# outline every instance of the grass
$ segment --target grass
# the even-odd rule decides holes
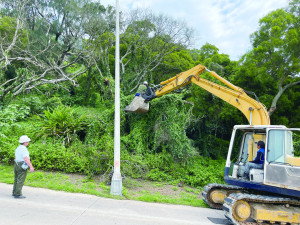
[[[25,185],[34,187],[45,188],[53,190],[77,193],[84,193],[101,197],[120,199],[139,200],[137,201],[152,202],[184,205],[199,207],[208,207],[206,205],[200,196],[200,189],[188,187],[184,187],[180,188],[171,184],[147,181],[143,180],[138,180],[127,178],[122,181],[123,185],[122,196],[115,196],[110,194],[110,185],[108,185],[104,182],[97,179],[88,179],[87,177],[74,174],[65,174],[58,172],[35,171],[33,174],[28,172]],[[4,183],[13,184],[14,178],[13,166],[9,166],[0,164],[0,182]]]

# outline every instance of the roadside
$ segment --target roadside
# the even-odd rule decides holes
[[[155,182],[139,179],[126,178],[122,180],[123,187],[122,196],[114,196],[110,195],[110,185],[108,184],[108,179],[102,176],[97,176],[90,180],[86,175],[70,174],[66,174],[58,172],[52,172],[36,171],[33,173],[28,173],[25,185],[26,186],[45,188],[49,189],[74,193],[82,193],[89,194],[101,197],[120,199],[136,200],[140,201],[149,202],[167,203],[171,204],[186,205],[200,207],[207,207],[203,201],[201,195],[201,188],[193,188],[182,184],[174,185],[163,182]],[[9,184],[13,184],[13,166],[7,166],[0,163],[0,182]]]
[[[97,224],[114,225],[118,224],[127,225],[214,225],[212,219],[225,222],[224,212],[218,210],[179,205],[142,202],[140,201],[111,199],[78,193],[70,193],[59,191],[55,191],[42,188],[36,188],[25,186],[22,191],[26,197],[25,199],[18,199],[12,198],[10,192],[12,188],[12,184],[6,184],[0,183],[0,216],[1,220],[0,224],[11,225],[51,225],[55,224],[60,225],[74,225]]]

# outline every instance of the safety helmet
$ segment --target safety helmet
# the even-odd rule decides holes
[[[20,137],[19,142],[19,143],[23,143],[31,141],[31,139],[26,135],[24,135]]]
[[[148,85],[148,82],[146,81],[143,82],[144,85]]]

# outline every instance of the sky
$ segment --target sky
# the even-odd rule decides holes
[[[195,42],[192,48],[200,49],[203,45],[207,43],[215,45],[219,49],[219,53],[229,54],[231,60],[237,60],[244,54],[251,49],[250,34],[254,33],[259,27],[259,20],[270,12],[277,9],[287,7],[288,5],[288,0],[179,0],[119,0],[120,10],[124,11],[132,9],[141,8],[151,9],[154,13],[167,15],[177,20],[184,21],[192,28],[195,30]],[[101,0],[101,4],[116,6],[116,0]]]

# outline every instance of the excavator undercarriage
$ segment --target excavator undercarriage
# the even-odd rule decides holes
[[[266,193],[256,193],[253,190],[233,185],[213,184],[209,184],[204,187],[202,194],[204,200],[211,208],[218,209],[223,209],[227,218],[235,225],[274,224],[281,224],[300,225],[300,199],[296,199],[285,197],[271,196]]]
[[[223,205],[223,209],[225,212],[225,216],[229,219],[235,224],[241,225],[250,222],[256,224],[283,224],[300,225],[300,200],[285,197],[281,197],[265,195],[252,194],[240,193],[235,193],[229,195],[225,200]]]

